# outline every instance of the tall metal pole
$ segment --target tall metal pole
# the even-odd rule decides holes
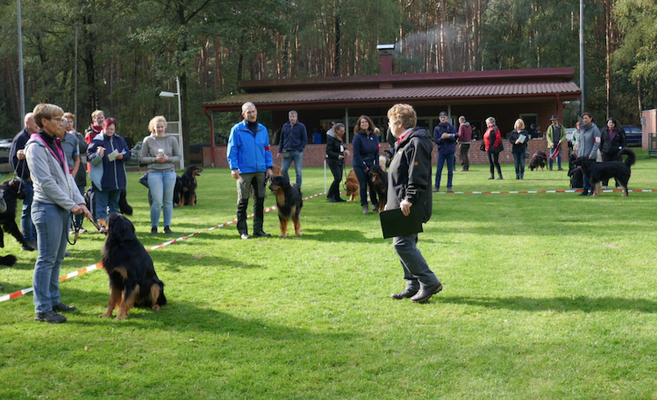
[[[580,0],[580,78],[581,100],[581,114],[585,113],[584,77],[584,0]]]
[[[181,169],[185,169],[184,151],[182,151],[184,148],[184,143],[182,113],[181,96],[181,92],[179,78],[178,76],[176,77],[177,85],[178,104],[179,114],[179,126],[181,142],[180,141],[181,146]]]
[[[23,59],[22,36],[21,8],[21,0],[17,0],[18,27],[18,54],[19,76],[20,100],[20,117],[22,121],[26,113],[25,110],[25,103],[24,82]]]

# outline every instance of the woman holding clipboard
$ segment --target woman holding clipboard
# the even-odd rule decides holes
[[[412,208],[418,212],[422,223],[426,223],[430,218],[432,213],[432,191],[431,154],[433,146],[432,137],[427,131],[416,127],[417,117],[415,110],[408,104],[397,104],[388,111],[389,127],[392,134],[397,140],[395,144],[395,153],[389,168],[388,187],[386,210],[400,209],[403,215],[408,218]],[[442,285],[433,272],[417,247],[418,233],[412,233],[393,237],[393,245],[402,265],[406,287],[402,292],[390,295],[394,299],[410,298],[414,302],[419,303],[427,301],[435,294],[442,290]]]
[[[521,119],[517,119],[514,125],[514,129],[509,136],[509,140],[512,145],[512,152],[514,160],[516,176],[516,180],[520,180],[524,179],[525,165],[525,154],[529,135],[525,128],[525,122]]]

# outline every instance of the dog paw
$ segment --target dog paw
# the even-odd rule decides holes
[[[117,320],[127,319],[127,314],[125,315],[116,315],[118,316],[114,319]]]
[[[108,317],[110,317],[113,315],[110,313],[105,313],[98,316],[100,318]]]
[[[160,311],[161,309],[161,307],[160,306],[156,304],[156,306],[155,304],[152,308],[153,311]]]

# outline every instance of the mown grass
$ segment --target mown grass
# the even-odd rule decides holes
[[[0,398],[140,398],[288,399],[657,398],[657,282],[655,272],[655,193],[632,193],[625,199],[618,193],[605,193],[599,198],[583,198],[571,193],[545,194],[438,194],[434,196],[434,213],[418,245],[446,289],[425,305],[393,300],[388,295],[403,288],[402,272],[389,240],[382,240],[377,215],[362,216],[358,203],[331,204],[318,197],[305,202],[302,215],[303,237],[240,240],[233,224],[151,252],[170,303],[159,313],[135,308],[127,321],[99,319],[108,299],[107,276],[100,270],[61,283],[62,301],[79,306],[64,325],[51,325],[33,322],[32,294],[0,304]],[[205,170],[199,181],[199,207],[175,208],[173,229],[182,236],[234,219],[237,189],[227,170]],[[473,166],[471,172],[454,174],[455,191],[568,189],[565,172],[527,172],[525,180],[487,181],[488,166]],[[5,251],[20,256],[17,266],[0,269],[0,280],[7,293],[30,287],[36,253],[20,252],[14,238],[7,238]],[[132,219],[146,248],[164,242],[164,235],[151,236],[146,189],[137,183],[139,174],[130,174],[129,200],[136,211]],[[71,250],[61,274],[98,262],[102,236],[87,233]],[[656,161],[641,152],[630,183],[633,189],[657,189]],[[323,169],[304,168],[304,196],[324,191]],[[265,215],[265,231],[277,235],[279,226],[274,212]],[[502,166],[506,176],[511,178],[513,165]],[[265,206],[274,205],[270,195]]]

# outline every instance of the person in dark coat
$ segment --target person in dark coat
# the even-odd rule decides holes
[[[520,180],[524,179],[525,163],[525,152],[527,147],[527,143],[529,139],[529,134],[526,130],[524,121],[521,119],[517,119],[514,125],[514,129],[509,136],[509,141],[512,145],[512,154],[514,158],[514,162],[516,175],[516,179]]]
[[[438,192],[440,187],[442,170],[446,162],[448,170],[447,192],[453,192],[452,188],[452,184],[455,161],[456,143],[459,137],[454,126],[448,122],[448,114],[443,111],[439,113],[440,122],[435,128],[433,132],[433,139],[437,146],[438,151],[437,160],[437,168],[433,192]]]
[[[606,125],[601,131],[601,139],[600,150],[603,162],[608,161],[622,161],[618,153],[627,146],[627,140],[625,131],[615,118],[612,117],[607,120]],[[608,184],[608,180],[601,181],[602,189],[607,189]],[[616,188],[620,187],[616,180]]]
[[[372,208],[376,213],[379,203],[373,182],[368,177],[369,168],[374,165],[378,165],[379,159],[379,144],[378,137],[374,132],[375,127],[372,121],[369,117],[362,115],[359,119],[354,129],[353,150],[353,166],[360,185],[360,199],[363,210],[363,214],[369,214],[369,208],[367,194],[369,189],[370,199],[372,203]]]
[[[427,131],[416,127],[417,117],[415,110],[408,104],[397,104],[388,111],[389,126],[394,136],[398,139],[395,146],[396,152],[390,164],[386,210],[400,208],[404,216],[409,216],[411,207],[417,207],[423,224],[430,219],[432,212],[431,167],[432,137]],[[442,290],[442,285],[430,268],[416,245],[418,240],[418,233],[406,236],[393,237],[393,245],[402,265],[406,287],[402,292],[390,295],[394,299],[410,298],[414,302],[420,303],[428,300],[435,294]]]
[[[327,200],[331,202],[343,202],[347,201],[340,197],[339,185],[342,180],[345,160],[349,153],[343,142],[342,138],[345,132],[345,126],[341,123],[336,123],[327,135],[326,154],[327,163],[333,175],[334,179],[329,189],[327,196]]]

